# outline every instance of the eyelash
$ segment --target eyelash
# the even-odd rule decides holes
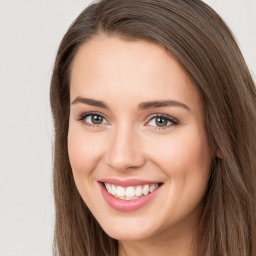
[[[160,130],[164,130],[169,128],[175,126],[179,125],[179,121],[176,119],[168,115],[164,114],[154,114],[150,116],[149,116],[146,123],[146,126],[151,126],[147,124],[154,119],[159,118],[161,118],[167,121],[168,124],[168,122],[172,123],[169,125],[163,126],[161,127],[157,126],[153,126],[152,125],[153,129]],[[86,126],[94,128],[98,128],[102,126],[103,125],[108,125],[103,123],[96,125],[98,124],[92,124],[85,121],[86,118],[90,116],[97,116],[107,120],[101,113],[95,112],[89,112],[87,113],[83,113],[78,119],[78,121],[80,121],[86,125]]]
[[[157,126],[151,126],[155,129],[160,130],[164,130],[170,128],[174,126],[177,126],[179,123],[180,122],[176,119],[168,115],[164,114],[154,114],[148,117],[148,121],[146,123],[147,126],[149,126],[148,123],[154,119],[161,118],[166,120],[166,121],[171,123],[171,124],[164,126],[161,127]]]
[[[84,124],[89,127],[94,127],[98,128],[103,125],[105,124],[98,124],[100,125],[95,124],[91,124],[85,121],[86,118],[90,116],[97,116],[101,117],[106,120],[107,120],[103,115],[97,112],[91,112],[87,113],[83,113],[78,119],[78,121],[80,121]]]

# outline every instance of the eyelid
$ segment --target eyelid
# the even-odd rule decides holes
[[[175,118],[169,115],[162,113],[154,113],[147,117],[145,125],[150,127],[153,129],[162,130],[170,128],[179,124],[181,123]],[[105,115],[99,112],[95,111],[90,111],[92,112],[85,112],[80,115],[77,120],[78,121],[80,121],[89,127],[94,127],[99,128],[103,126],[109,125],[111,123],[107,120],[109,119],[105,117]],[[161,126],[163,127],[148,125],[148,124],[153,118],[157,118],[158,117],[163,118],[168,120],[168,121],[172,123],[171,125]],[[97,124],[92,124],[84,121],[86,118],[87,117],[92,115],[96,115],[100,116],[104,119],[105,119],[107,123]]]
[[[80,115],[79,116],[77,120],[78,121],[80,121],[84,123],[85,125],[90,127],[90,126],[94,127],[105,126],[109,124],[110,123],[106,117],[101,113],[96,111],[91,111],[93,112],[85,112]],[[97,115],[100,116],[107,121],[107,123],[97,124],[99,125],[95,124],[91,124],[87,122],[83,121],[87,118],[85,117],[91,116],[93,115]]]
[[[161,113],[156,113],[151,115],[147,118],[146,125],[147,126],[149,126],[153,128],[153,129],[162,130],[170,128],[179,124],[181,123],[175,118],[169,115]],[[161,127],[148,125],[148,123],[153,119],[159,117],[166,119],[171,122],[173,123],[170,125],[168,125]]]

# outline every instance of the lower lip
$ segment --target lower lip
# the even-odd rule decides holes
[[[151,201],[157,194],[161,186],[159,187],[155,190],[147,195],[139,197],[139,198],[131,200],[124,200],[117,198],[110,194],[109,194],[105,188],[104,184],[100,183],[101,190],[104,198],[109,205],[116,210],[122,211],[125,212],[134,211],[140,208],[141,208]]]

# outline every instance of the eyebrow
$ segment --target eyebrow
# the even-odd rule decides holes
[[[155,101],[143,102],[138,105],[138,109],[141,110],[149,109],[151,108],[170,107],[170,106],[177,107],[181,107],[187,110],[191,110],[187,105],[178,101],[172,100],[164,100],[162,101]],[[88,104],[86,105],[94,106],[106,109],[109,109],[109,107],[102,101],[89,98],[85,98],[78,96],[72,101],[71,105],[79,103]]]
[[[170,106],[177,107],[181,107],[187,110],[190,110],[190,108],[185,104],[178,101],[172,100],[165,100],[163,101],[156,101],[144,102],[139,104],[139,109],[142,110],[148,109],[151,108],[170,107]]]
[[[88,98],[84,98],[79,96],[77,97],[72,101],[71,105],[79,103],[81,103],[89,105],[98,107],[108,109],[108,106],[102,101],[97,100]]]

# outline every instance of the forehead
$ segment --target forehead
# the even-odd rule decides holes
[[[94,38],[80,47],[73,61],[71,72],[71,99],[78,96],[95,97],[108,100],[108,98],[121,99],[127,98],[134,101],[135,97],[138,101],[155,100],[164,100],[171,98],[175,100],[185,101],[191,105],[199,103],[199,96],[195,87],[191,79],[175,59],[162,47],[156,44],[144,41],[126,41],[116,37],[105,37],[103,36]]]

